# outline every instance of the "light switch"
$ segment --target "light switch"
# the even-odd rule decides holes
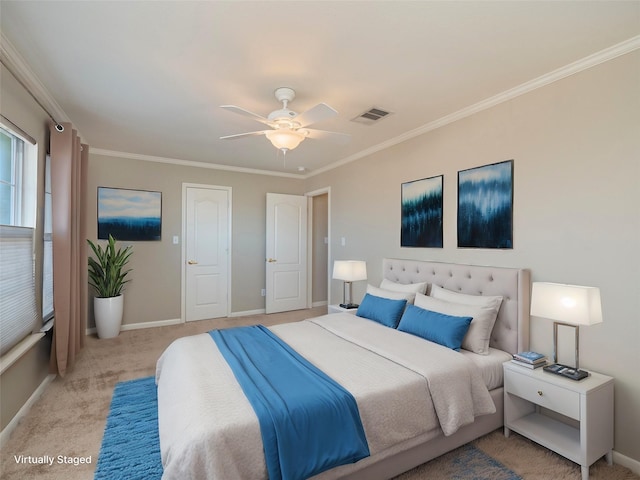
[[[179,236],[175,235],[173,237],[173,243],[174,245],[178,245],[179,243]]]

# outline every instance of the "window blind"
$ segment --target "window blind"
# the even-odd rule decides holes
[[[35,278],[34,269],[33,240],[34,228],[0,225],[0,357],[30,333],[40,318],[36,306]]]

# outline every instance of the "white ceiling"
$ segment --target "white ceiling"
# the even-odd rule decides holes
[[[295,174],[304,166],[306,176],[362,156],[426,130],[460,114],[499,99],[541,77],[625,41],[639,48],[640,1],[296,1],[105,2],[31,1],[0,0],[0,16],[3,35],[46,89],[44,105],[52,105],[57,121],[71,121],[91,147],[103,153],[124,152],[135,157],[155,157]],[[219,108],[223,104],[233,104],[265,116],[280,107],[272,92],[279,86],[293,87],[298,95],[289,107],[299,113],[323,101],[339,111],[338,117],[315,124],[314,128],[352,134],[348,145],[337,145],[325,140],[308,139],[286,156],[286,167],[281,154],[262,135],[235,140],[219,140],[220,136],[264,129],[262,124]],[[395,113],[371,127],[350,120],[374,105]]]

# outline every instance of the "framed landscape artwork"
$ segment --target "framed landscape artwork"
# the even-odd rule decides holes
[[[443,244],[443,175],[403,183],[401,191],[401,247],[421,247],[442,248]]]
[[[458,214],[457,223],[458,247],[509,249],[513,248],[513,159],[502,162],[479,167],[458,172]]]
[[[161,239],[161,220],[162,196],[160,192],[102,187],[98,187],[98,239],[107,239],[111,234],[117,241],[155,241]]]

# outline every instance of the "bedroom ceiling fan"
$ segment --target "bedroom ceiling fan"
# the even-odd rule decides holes
[[[289,109],[288,105],[295,97],[295,91],[288,87],[280,87],[274,91],[275,98],[283,104],[282,108],[271,112],[266,118],[235,105],[224,105],[220,107],[233,112],[248,117],[269,126],[272,129],[223,136],[219,139],[235,139],[258,135],[265,135],[275,147],[285,154],[299,145],[305,138],[322,139],[327,139],[341,143],[349,141],[350,135],[346,134],[307,128],[311,124],[334,117],[338,112],[326,104],[321,103],[300,114]]]

